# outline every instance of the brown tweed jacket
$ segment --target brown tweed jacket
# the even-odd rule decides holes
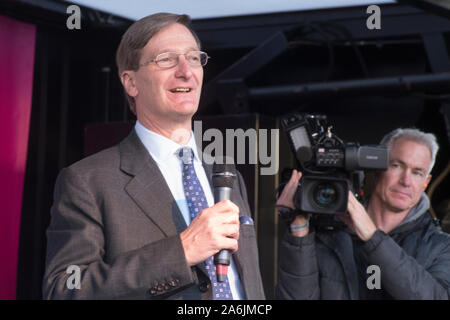
[[[202,263],[192,268],[187,265],[179,235],[187,226],[159,169],[133,130],[121,143],[82,160],[61,171],[56,182],[50,224],[47,231],[47,248],[46,267],[43,283],[43,298],[48,299],[212,299],[212,286]],[[247,299],[265,299],[259,268],[257,244],[253,225],[241,225],[238,251],[233,256]],[[245,186],[239,173],[230,199],[240,208],[240,215],[250,215]],[[68,286],[68,282],[73,281],[76,273],[66,273],[71,264],[80,268],[80,289]],[[212,166],[204,164],[207,175],[211,180]]]

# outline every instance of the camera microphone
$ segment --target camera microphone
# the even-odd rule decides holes
[[[225,200],[230,200],[231,194],[235,177],[236,177],[234,165],[230,164],[220,164],[214,163],[213,168],[212,180],[214,196],[215,203]],[[223,249],[214,255],[214,263],[216,266],[216,274],[218,282],[222,282],[226,280],[231,254],[229,250]]]
[[[297,160],[298,158],[300,162],[301,160],[301,163],[305,163],[311,160],[313,156],[313,153],[310,146],[303,146],[299,148],[298,148],[296,152]]]

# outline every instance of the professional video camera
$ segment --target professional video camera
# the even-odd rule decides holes
[[[333,133],[325,115],[317,115],[297,113],[292,113],[282,118],[281,123],[289,143],[298,163],[299,167],[303,174],[295,196],[294,203],[297,209],[305,213],[330,214],[342,214],[347,212],[348,193],[350,189],[358,196],[362,191],[364,176],[363,170],[375,169],[384,170],[388,168],[388,149],[384,146],[361,146],[357,143],[345,143]]]

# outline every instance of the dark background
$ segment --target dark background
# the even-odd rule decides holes
[[[366,7],[354,7],[339,9],[195,20],[193,26],[202,41],[203,48],[212,58],[205,68],[204,92],[196,119],[204,120],[204,128],[279,128],[279,116],[295,110],[304,112],[325,113],[333,124],[335,133],[344,140],[370,144],[377,143],[385,133],[397,127],[413,126],[436,134],[441,147],[434,170],[432,184],[449,163],[449,133],[445,121],[449,119],[450,77],[450,63],[448,57],[450,30],[450,19],[442,13],[402,4],[381,6],[381,30],[369,30],[366,26]],[[54,184],[58,171],[86,156],[85,149],[90,140],[85,134],[95,124],[133,123],[135,119],[129,110],[118,78],[114,58],[121,36],[132,21],[82,7],[81,30],[67,30],[66,25],[68,4],[55,1],[8,1],[0,2],[0,14],[37,25],[35,68],[31,122],[22,212],[17,299],[40,299],[42,275],[44,270],[46,241],[45,231],[49,223]],[[267,297],[273,298],[279,240],[285,228],[277,219],[274,209],[274,188],[279,184],[279,177],[257,177],[257,166],[241,166],[249,191],[249,199],[257,225],[262,270]],[[448,176],[436,188],[432,196],[432,205],[438,218],[444,219],[449,210],[449,180]],[[281,134],[280,151],[280,168],[293,165],[293,159]],[[111,141],[99,141],[106,147]]]

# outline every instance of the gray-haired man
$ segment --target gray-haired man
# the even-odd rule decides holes
[[[357,201],[353,194],[349,194],[348,211],[349,215],[338,217],[346,223],[347,228],[323,232],[315,231],[314,226],[308,227],[306,216],[297,216],[290,226],[291,233],[287,234],[282,244],[277,291],[278,298],[291,299],[448,299],[450,295],[450,235],[443,233],[427,211],[431,203],[424,192],[431,178],[430,172],[434,164],[438,148],[434,135],[415,129],[396,129],[383,138],[381,144],[389,147],[389,166],[387,170],[378,174],[367,208]],[[276,204],[293,208],[293,197],[302,173],[295,171]]]

